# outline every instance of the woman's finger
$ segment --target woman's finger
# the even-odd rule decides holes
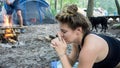
[[[53,42],[52,40],[50,45],[53,47],[55,47],[56,46],[54,40]]]
[[[67,44],[66,43],[66,41],[62,38],[63,43]]]
[[[54,48],[55,48],[55,45],[51,44],[49,45]]]
[[[61,41],[62,38],[61,37],[60,32],[57,33],[59,41]]]

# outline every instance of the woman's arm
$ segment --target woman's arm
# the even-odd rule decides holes
[[[92,48],[88,47],[90,48],[86,47],[84,48],[83,46],[83,50],[82,48],[79,56],[79,61],[78,68],[92,68],[94,63],[95,63],[97,56],[97,50],[93,49],[95,48]]]
[[[65,68],[72,68],[72,66],[69,61],[71,60],[69,60],[67,55],[62,55],[64,56],[59,56],[60,60],[62,63],[62,67]]]
[[[94,36],[90,35],[88,35],[85,39],[84,43],[79,55],[79,61],[78,68],[92,68],[94,64],[97,60],[97,57],[98,59],[100,52],[101,54],[101,50],[103,50],[101,44],[98,42],[101,42],[99,39]],[[98,43],[99,43],[99,44],[98,45]]]
[[[63,67],[64,68],[67,66],[69,68],[68,66],[70,66],[70,67],[74,65],[74,63],[76,62],[79,56],[79,50],[78,50],[78,45],[77,44],[72,44],[72,50],[71,50],[71,53],[69,55],[64,54],[60,56],[59,57],[62,63]],[[68,63],[67,65],[66,63]],[[68,62],[67,62],[68,61]],[[70,64],[70,65],[69,64]],[[64,66],[65,65],[65,66]]]
[[[95,63],[99,51],[98,48],[93,47],[96,45],[92,43],[87,42],[84,46],[84,47],[83,46],[79,55],[79,64],[78,64],[78,68],[92,68],[94,63]],[[70,56],[67,57],[67,55],[63,55],[59,57],[62,63],[63,66],[63,68],[72,68],[72,65],[75,63],[76,60],[78,58],[75,55],[77,54],[75,54],[75,51],[72,51],[72,53],[70,54]],[[93,46],[90,46],[90,44],[93,45]],[[76,48],[77,46],[75,47]],[[74,50],[74,49],[73,50]]]

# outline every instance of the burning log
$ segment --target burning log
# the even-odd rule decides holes
[[[4,36],[5,38],[12,37],[16,36],[16,34],[12,28],[7,28],[6,27]]]
[[[5,31],[1,33],[0,34],[0,42],[5,43],[16,43],[17,41],[18,34],[17,34],[13,28],[7,28],[3,30]]]
[[[17,43],[18,39],[18,35],[10,37],[4,37],[4,34],[0,34],[0,42],[3,43]]]
[[[1,34],[0,37],[0,41],[4,43],[8,43],[8,42],[12,43],[16,43],[18,40],[18,32],[20,34],[21,33],[20,30],[24,28],[26,27],[22,27],[14,26],[14,28],[11,22],[10,23],[8,18],[5,14],[4,16],[4,23],[2,27],[0,27],[0,28],[2,32],[0,34]],[[16,31],[18,31],[19,29],[19,32]]]
[[[17,38],[19,34],[21,34],[20,30],[25,28],[27,27],[0,27],[0,42],[5,43],[16,43],[18,40],[18,38]]]
[[[13,39],[9,38],[8,37],[8,41],[11,43],[16,43],[17,41]]]
[[[12,28],[9,28],[5,29],[4,39],[5,38],[8,42],[12,43],[16,43],[17,41],[17,36],[15,32]]]

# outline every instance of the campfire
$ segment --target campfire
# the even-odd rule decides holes
[[[1,29],[0,32],[0,42],[3,43],[16,43],[18,40],[18,34],[20,34],[20,31],[21,27],[16,27],[18,26],[15,27],[9,22],[8,17],[4,15],[4,22],[0,29]]]
[[[3,35],[3,39],[5,40],[2,40],[8,42],[12,43],[16,43],[17,39],[17,35],[13,29],[14,28],[7,28],[4,30],[5,32]]]

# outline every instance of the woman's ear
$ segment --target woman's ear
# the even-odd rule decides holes
[[[78,34],[82,32],[82,28],[80,27],[79,27],[76,29],[77,33]]]
[[[77,30],[78,31],[82,32],[82,28],[80,27],[78,27]]]

